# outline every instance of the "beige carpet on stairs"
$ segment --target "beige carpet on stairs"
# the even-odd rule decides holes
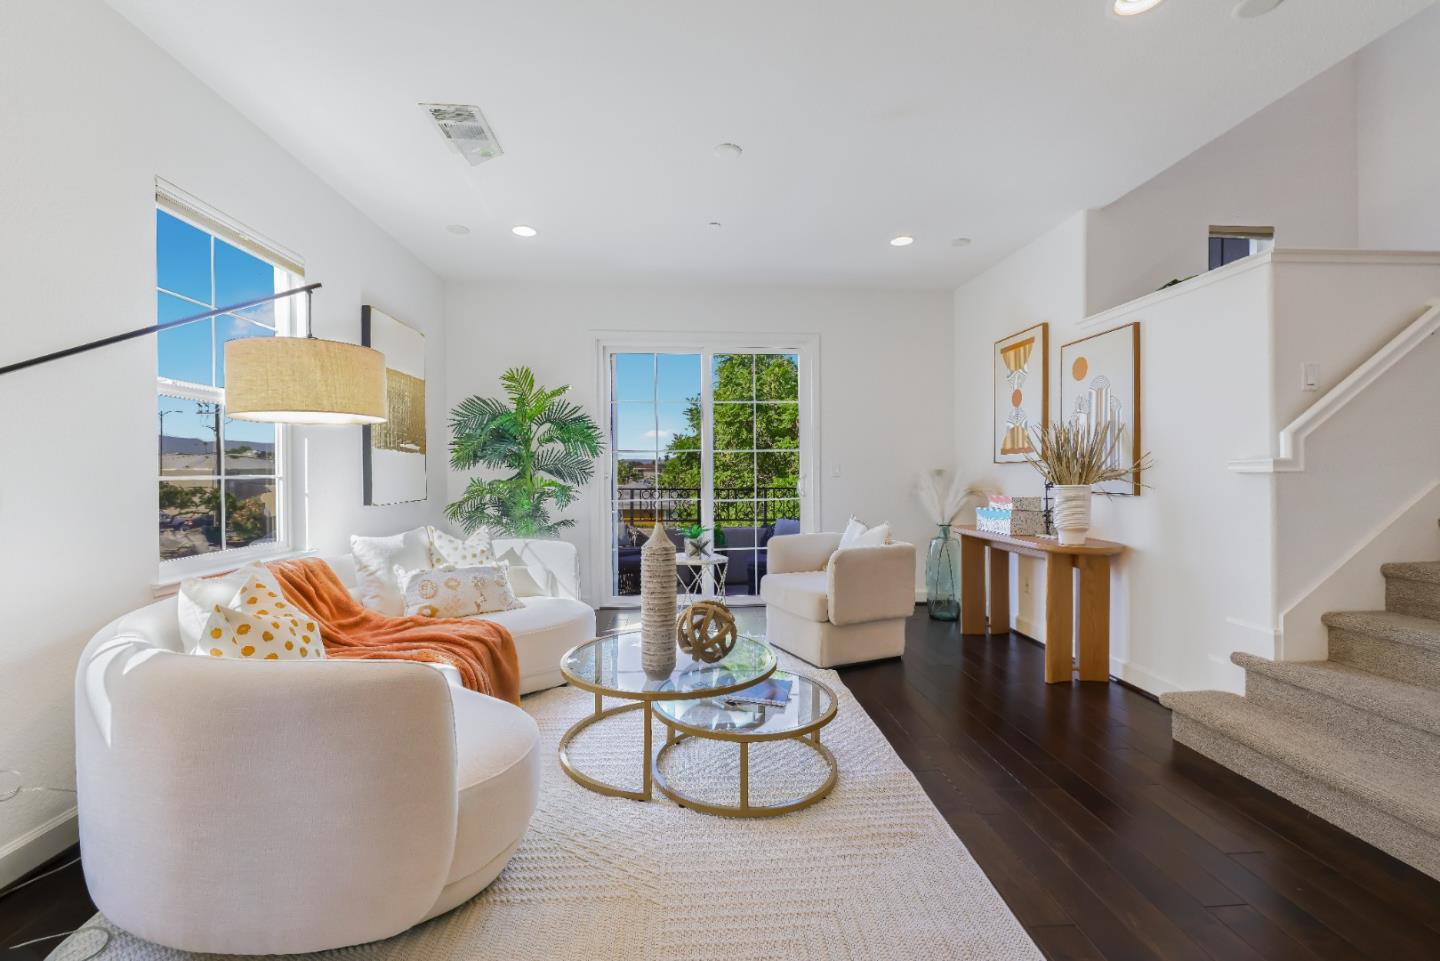
[[[393,939],[305,957],[379,961],[623,959],[627,961],[819,961],[908,961],[1040,959],[1041,954],[908,770],[833,671],[816,670],[782,654],[783,667],[819,677],[841,698],[838,715],[822,736],[839,760],[840,780],[829,798],[806,810],[773,819],[726,820],[685,810],[663,799],[648,803],[601,797],[569,781],[553,758],[561,732],[593,707],[593,696],[567,687],[526,697],[522,705],[540,724],[546,757],[541,804],[522,847],[496,882],[472,902]],[[639,780],[638,714],[631,713],[629,727],[592,729],[576,740],[575,755],[583,770],[621,782]],[[784,744],[752,748],[754,800],[816,786],[823,772],[804,748]],[[712,742],[694,745],[665,770],[677,785],[703,798],[733,796],[736,746]],[[116,932],[101,961],[181,961],[189,956]],[[83,935],[56,948],[51,961],[78,961],[90,953]]]
[[[1273,661],[1247,653],[1232,654],[1232,662],[1245,670],[1245,697],[1218,691],[1175,692],[1162,695],[1161,702],[1172,709],[1175,739],[1433,877],[1440,878],[1440,562],[1385,563],[1380,569],[1386,583],[1385,610],[1325,613],[1321,619],[1329,631],[1327,661]]]

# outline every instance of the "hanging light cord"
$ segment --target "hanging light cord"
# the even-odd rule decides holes
[[[98,926],[88,924],[74,930],[34,938],[8,946],[10,951],[17,950],[45,942],[55,940],[90,931],[99,932],[100,942],[87,953],[76,957],[63,959],[63,961],[88,961],[100,955],[109,945],[112,939],[111,931]],[[0,900],[27,887],[80,863],[82,858],[78,856],[53,868],[4,889],[0,891]]]
[[[15,950],[89,931],[99,932],[101,936],[99,943],[87,954],[67,959],[63,961],[89,961],[99,955],[108,947],[112,936],[108,930],[94,925],[86,925],[74,930],[35,938],[9,946],[9,950]],[[0,774],[14,775],[18,783],[14,787],[0,791],[0,802],[10,801],[22,793],[33,792],[47,792],[75,794],[74,789],[44,786],[24,787],[22,773],[12,769],[0,769]],[[0,900],[5,898],[40,881],[57,874],[81,862],[82,857],[78,856],[57,866],[0,890]]]

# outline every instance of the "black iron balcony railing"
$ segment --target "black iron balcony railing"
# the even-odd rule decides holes
[[[652,525],[658,521],[668,526],[700,523],[701,489],[676,487],[660,488],[622,487],[616,491],[616,506],[621,522],[636,527]],[[782,518],[799,519],[798,492],[792,488],[769,487],[763,488],[715,488],[714,523],[716,527],[765,527]]]

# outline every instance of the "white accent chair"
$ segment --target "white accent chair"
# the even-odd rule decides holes
[[[838,552],[841,535],[835,532],[773,536],[768,543],[768,572],[761,582],[761,595],[767,605],[767,638],[770,643],[822,668],[902,655],[905,646],[905,622],[915,607],[915,547],[902,541],[881,546],[848,548]]]
[[[520,843],[538,802],[542,759],[538,727],[524,710],[461,687],[456,669],[399,661],[241,661],[184,654],[173,596],[126,615],[103,628],[82,652],[76,678],[76,752],[79,822],[85,876],[93,902],[110,921],[143,939],[185,951],[253,955],[321,951],[389,937],[460,905],[494,881]],[[563,650],[595,635],[594,612],[578,600],[574,547],[557,542],[499,541],[496,549],[519,558],[552,594],[522,598],[524,609],[484,616],[507,625],[516,639],[524,691],[560,684],[558,661]],[[326,559],[353,589],[354,569],[348,556]]]

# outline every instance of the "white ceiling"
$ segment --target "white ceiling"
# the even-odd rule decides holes
[[[1231,18],[1232,0],[1169,0],[1151,13],[1124,19],[1109,14],[1109,0],[534,0],[501,3],[476,0],[229,0],[109,0],[113,6],[439,273],[447,277],[590,282],[683,282],[911,287],[953,287],[1078,209],[1103,206],[1421,9],[1432,0],[1291,0],[1257,21]],[[504,157],[471,168],[443,140],[417,105],[424,100],[480,105],[506,150]],[[717,159],[711,148],[725,140],[745,147],[740,161]],[[517,222],[539,228],[531,241],[510,235]],[[888,238],[913,233],[915,245],[892,249]],[[445,231],[456,222],[472,228],[467,237]],[[976,239],[967,249],[951,247],[957,235]]]

